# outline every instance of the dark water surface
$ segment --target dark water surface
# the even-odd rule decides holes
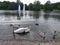
[[[10,27],[10,24],[12,24],[16,27],[18,27],[19,24],[21,28],[22,27],[26,27],[30,25],[31,25],[31,26],[30,30],[31,29],[30,33],[24,34],[26,35],[19,34],[15,34],[15,39],[26,39],[37,40],[41,40],[41,38],[39,34],[39,32],[46,32],[46,36],[45,34],[46,38],[46,40],[52,40],[53,32],[56,31],[57,31],[57,34],[56,39],[59,40],[60,38],[60,13],[58,12],[50,12],[38,11],[40,12],[34,11],[26,11],[26,14],[24,15],[22,15],[22,12],[20,17],[18,17],[17,12],[16,10],[12,11],[13,10],[0,10],[0,39],[6,40],[9,39],[14,39],[13,32],[13,27]],[[15,31],[15,28],[14,29]]]

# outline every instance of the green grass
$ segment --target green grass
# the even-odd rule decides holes
[[[60,10],[52,10],[55,12],[60,12]]]

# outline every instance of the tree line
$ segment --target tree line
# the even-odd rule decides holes
[[[42,9],[46,11],[51,11],[56,10],[60,10],[60,2],[52,3],[49,1],[47,1],[44,5],[39,2],[41,1],[34,1],[34,3],[30,3],[29,5],[25,4],[26,11],[27,10],[40,11]],[[0,2],[0,10],[17,10],[18,8],[18,4],[15,2],[3,1],[4,2]],[[22,2],[20,3],[21,9],[22,11],[23,8],[23,3]]]

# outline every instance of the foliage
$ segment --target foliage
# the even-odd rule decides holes
[[[36,11],[40,11],[41,7],[40,9],[40,2],[39,1],[35,1],[33,5],[33,10]]]
[[[46,11],[49,11],[60,10],[60,2],[54,3],[50,3],[52,2],[48,1],[43,5],[39,2],[41,1],[34,1],[34,3],[30,3],[29,5],[25,4],[25,6],[26,10],[30,10],[39,11],[42,9]],[[2,1],[4,2],[0,2],[0,10],[17,10],[18,8],[18,3],[6,1]],[[23,9],[23,4],[24,3],[20,2],[21,10]]]
[[[17,9],[17,4],[15,2],[3,1],[5,2],[0,2],[0,10],[13,10]]]
[[[44,10],[47,11],[59,10],[60,10],[60,2],[54,3],[52,3],[48,4],[48,0],[44,6]]]

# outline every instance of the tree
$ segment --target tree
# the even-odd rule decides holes
[[[52,11],[53,9],[53,8],[50,1],[47,1],[44,6],[44,10],[47,11]]]
[[[29,11],[30,10],[33,10],[33,4],[31,2],[28,6]]]
[[[36,11],[40,11],[41,7],[40,6],[40,2],[39,1],[35,1],[33,5],[33,10]]]
[[[28,10],[28,7],[26,3],[25,6],[26,9],[24,10]]]

